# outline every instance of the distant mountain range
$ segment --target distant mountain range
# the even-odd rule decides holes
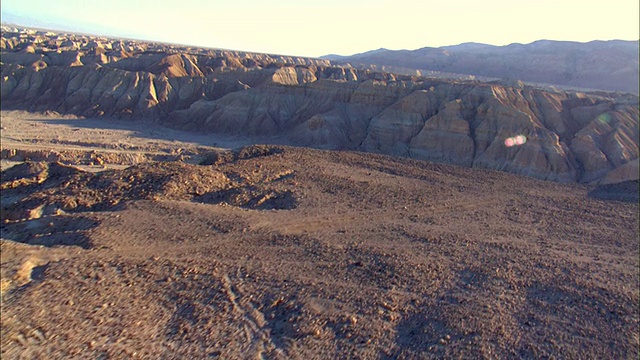
[[[635,41],[612,40],[608,41],[594,41],[586,43],[559,41],[542,40],[527,44],[512,44],[504,46],[497,46],[475,43],[465,43],[458,45],[435,48],[427,47],[415,50],[389,50],[383,48],[349,56],[327,55],[321,58],[334,61],[351,63],[353,65],[372,65],[472,75],[476,76],[517,80],[528,82],[563,86],[567,87],[639,93],[638,70],[639,42]]]
[[[25,15],[21,15],[4,12],[3,11],[1,25],[20,28],[24,27],[41,30],[48,30],[56,32],[83,34],[108,34],[115,37],[134,38],[134,35],[114,28],[107,27],[87,21],[76,19],[72,22],[67,21],[63,19],[56,19],[52,18],[47,20],[43,20]]]

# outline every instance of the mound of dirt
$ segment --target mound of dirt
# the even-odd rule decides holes
[[[114,208],[123,201],[146,199],[164,199],[185,200],[230,186],[230,182],[225,175],[211,168],[203,167],[176,162],[170,163],[147,163],[133,166],[123,170],[113,170],[96,173],[83,172],[73,168],[58,164],[34,163],[27,163],[8,169],[7,180],[2,183],[3,189],[10,189],[16,192],[26,192],[23,187],[36,183],[38,187],[29,187],[28,195],[4,209],[3,220],[33,219],[33,209],[44,208],[48,214],[59,210],[68,211],[102,211]]]
[[[237,159],[250,159],[258,157],[270,156],[271,155],[280,154],[284,151],[283,148],[278,147],[274,146],[262,145],[253,145],[241,148],[237,153]]]
[[[213,152],[208,152],[202,155],[202,159],[199,162],[200,165],[220,165],[232,162],[236,160],[237,158],[235,153],[231,151],[211,151]]]
[[[281,154],[284,150],[283,148],[275,146],[263,145],[252,145],[243,147],[234,151],[212,151],[203,155],[203,159],[198,163],[201,165],[221,165],[234,162],[240,160],[244,160],[259,157],[269,156],[277,154]]]
[[[292,191],[288,190],[283,191],[279,190],[267,190],[252,186],[246,187],[238,187],[220,191],[209,193],[194,199],[195,201],[204,203],[221,204],[227,204],[235,206],[261,210],[274,210],[293,209],[296,205],[296,201]]]
[[[122,170],[111,170],[95,173],[91,173],[58,163],[26,162],[2,172],[2,189],[8,192],[6,196],[22,194],[18,200],[3,204],[2,222],[36,218],[46,215],[60,212],[105,211],[113,209],[125,202],[145,199],[152,200],[178,200],[217,204],[221,203],[255,209],[290,209],[295,207],[295,198],[291,190],[281,186],[274,186],[273,182],[279,178],[270,179],[265,183],[252,181],[250,177],[234,172],[228,172],[230,177],[213,166],[201,166],[178,162],[153,162],[136,165]],[[281,153],[283,149],[256,146],[242,149],[235,153],[235,161]],[[258,168],[251,173],[255,175],[261,168]]]
[[[52,182],[52,180],[70,176],[79,173],[80,170],[72,166],[65,165],[58,162],[53,163],[41,162],[26,162],[12,167],[0,173],[0,190],[12,189],[31,184],[40,184],[46,181]]]

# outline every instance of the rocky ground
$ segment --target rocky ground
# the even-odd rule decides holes
[[[319,358],[637,358],[639,342],[638,201],[605,200],[599,193],[623,192],[637,197],[637,185],[613,189],[543,181],[502,173],[371,154],[261,145],[245,147],[251,139],[228,142],[124,122],[103,123],[74,118],[3,112],[2,121],[2,320],[2,358]]]

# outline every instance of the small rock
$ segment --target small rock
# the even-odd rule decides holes
[[[26,339],[22,334],[18,334],[18,335],[14,337],[14,341],[15,340],[21,344],[21,345],[26,346],[28,345],[28,343]]]

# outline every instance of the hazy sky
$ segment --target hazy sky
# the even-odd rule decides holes
[[[22,21],[35,21],[58,28],[102,34],[221,48],[302,56],[317,56],[333,53],[345,55],[381,48],[398,49],[413,49],[429,46],[435,47],[470,42],[504,45],[515,42],[526,43],[541,39],[582,41],[618,39],[635,40],[640,39],[639,8],[638,0],[402,0],[317,0],[313,1],[297,0],[235,0],[231,1],[205,0],[110,0],[98,1],[76,0],[1,0],[2,21],[18,18]]]

